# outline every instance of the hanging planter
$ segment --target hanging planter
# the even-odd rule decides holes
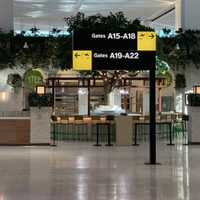
[[[200,94],[195,94],[191,93],[186,95],[187,103],[188,106],[200,106]]]
[[[32,90],[34,90],[35,89],[37,85],[39,85],[43,83],[43,78],[44,80],[42,73],[38,70],[34,69],[30,69],[26,71],[24,77],[24,83],[26,87]]]
[[[175,88],[178,89],[182,89],[186,87],[186,83],[185,76],[182,74],[176,74],[175,81]]]
[[[171,86],[173,82],[173,78],[172,74],[168,71],[167,70],[164,74],[165,80],[165,85],[166,87],[170,87]]]
[[[29,106],[32,107],[52,107],[53,105],[53,96],[52,94],[48,94],[47,92],[47,94],[39,95],[36,93],[30,93],[28,98]]]
[[[22,86],[22,77],[18,74],[9,74],[8,77],[7,81],[8,85],[12,86],[14,89],[17,88],[23,87]]]

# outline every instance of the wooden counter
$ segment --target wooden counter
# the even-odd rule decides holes
[[[25,145],[30,144],[30,118],[26,117],[1,117],[0,120],[0,145]]]

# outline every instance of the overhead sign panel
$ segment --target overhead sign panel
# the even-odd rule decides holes
[[[73,48],[76,50],[88,49],[91,50],[117,50],[129,50],[127,49],[133,50],[137,50],[137,36],[138,35],[133,32],[124,33],[120,32],[114,32],[116,33],[110,32],[105,33],[101,32],[78,32],[74,32],[73,39]]]
[[[156,51],[156,33],[154,32],[138,32],[137,35],[137,50],[140,51]]]
[[[92,70],[92,51],[88,50],[74,50],[73,53],[73,69],[76,70]]]
[[[76,70],[133,70],[138,69],[142,70],[150,68],[155,67],[156,45],[156,36],[155,32],[136,32],[138,33],[130,32],[113,32],[100,33],[92,32],[75,32],[73,39],[73,69]]]

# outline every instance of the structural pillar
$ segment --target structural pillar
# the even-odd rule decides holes
[[[9,32],[14,29],[14,22],[13,18],[14,20],[13,13],[13,0],[0,0],[0,29],[4,32]]]
[[[86,88],[79,88],[78,95],[78,114],[81,115],[88,115],[88,108],[89,110],[88,105],[88,100],[89,102],[88,97],[88,89]]]
[[[184,30],[189,30],[187,29],[195,30],[200,29],[200,24],[199,22],[200,14],[199,10],[200,6],[200,1],[198,0],[176,0],[176,29],[182,28]]]

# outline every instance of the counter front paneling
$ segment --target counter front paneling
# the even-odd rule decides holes
[[[25,145],[30,144],[30,118],[28,117],[1,117],[0,120],[0,145]]]

